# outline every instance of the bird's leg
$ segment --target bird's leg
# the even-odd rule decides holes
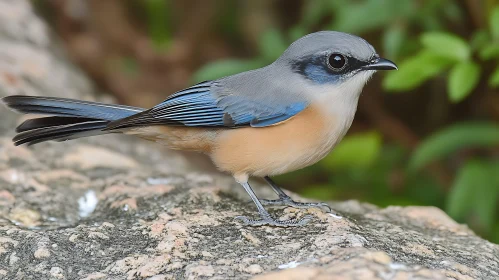
[[[263,206],[254,192],[250,186],[247,182],[240,182],[251,198],[257,207],[261,219],[257,219],[253,220],[245,216],[239,216],[234,219],[241,220],[244,224],[252,226],[260,226],[267,225],[281,227],[291,227],[302,226],[308,223],[312,218],[312,216],[308,215],[299,220],[297,219],[290,220],[284,221],[280,221],[273,218]]]
[[[288,206],[295,208],[303,208],[301,209],[316,208],[326,210],[327,213],[331,213],[332,209],[327,204],[322,202],[316,203],[309,203],[297,202],[291,199],[283,190],[279,188],[271,178],[267,176],[263,177],[266,181],[272,188],[279,197],[278,199],[274,200],[270,200],[262,199],[261,201],[262,205]]]

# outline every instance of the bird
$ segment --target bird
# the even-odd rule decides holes
[[[258,210],[259,218],[236,216],[236,220],[247,226],[263,226],[288,227],[305,226],[312,218],[309,214],[299,219],[276,219],[263,207],[279,205],[300,208],[321,208],[330,213],[331,209],[326,203],[305,203],[292,200],[270,177],[290,172],[312,165],[326,156],[342,139],[352,124],[363,87],[377,70],[397,70],[395,63],[378,55],[373,46],[364,39],[355,35],[336,31],[319,31],[303,36],[295,41],[272,63],[261,68],[199,83],[174,93],[157,105],[148,109],[122,105],[107,104],[62,98],[19,95],[6,96],[2,100],[7,107],[20,113],[43,115],[23,122],[16,129],[17,135],[12,139],[15,145],[31,145],[51,140],[62,141],[111,133],[132,135],[164,145],[171,149],[193,151],[206,154],[219,170],[230,174],[245,189]],[[264,179],[278,196],[276,200],[259,199],[248,182],[250,177],[259,177]]]

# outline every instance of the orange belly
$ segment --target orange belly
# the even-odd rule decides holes
[[[245,128],[221,131],[217,138],[216,145],[210,154],[213,161],[219,169],[235,175],[263,176],[280,174],[299,169],[312,164],[323,158],[330,150],[334,144],[334,139],[328,139],[330,130],[335,124],[331,117],[327,118],[319,110],[309,107],[291,119],[273,126],[261,128]]]

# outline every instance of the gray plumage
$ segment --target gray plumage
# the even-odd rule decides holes
[[[236,114],[249,113],[257,117],[262,117],[284,112],[287,106],[300,102],[309,102],[309,98],[306,94],[308,84],[290,66],[293,61],[300,61],[314,55],[327,57],[327,54],[338,53],[354,57],[361,61],[368,62],[376,56],[374,48],[365,40],[357,36],[345,33],[333,31],[321,31],[307,35],[292,43],[286,50],[274,63],[262,68],[222,78],[213,82],[211,91],[221,107],[230,114]]]

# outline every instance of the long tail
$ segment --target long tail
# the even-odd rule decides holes
[[[50,140],[61,141],[102,134],[111,133],[109,130],[103,131],[109,123],[141,112],[145,109],[121,105],[114,105],[61,98],[28,96],[23,96],[15,95],[3,98],[2,101],[10,108],[18,112],[26,114],[40,114],[49,116],[26,120],[16,128],[17,135],[13,139],[15,145],[27,144],[30,145]]]

